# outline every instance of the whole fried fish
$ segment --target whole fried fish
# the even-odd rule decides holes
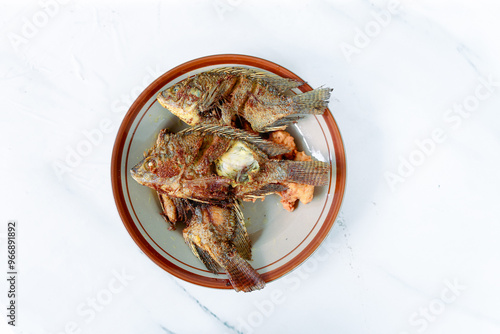
[[[141,184],[152,188],[163,194],[176,198],[182,198],[209,203],[232,199],[252,200],[288,189],[282,182],[293,182],[317,186],[327,184],[329,173],[329,163],[317,161],[299,161],[273,160],[268,157],[288,152],[287,148],[243,131],[225,126],[215,126],[201,125],[173,134],[163,130],[159,134],[155,145],[146,154],[145,158],[131,170],[132,177]]]
[[[243,216],[237,202],[226,204],[212,205],[199,203],[195,205],[194,213],[187,223],[187,227],[183,231],[183,236],[192,251],[205,265],[210,271],[216,274],[222,271],[226,272],[233,287],[237,291],[247,292],[261,289],[265,286],[265,282],[246,260],[251,260],[251,243],[244,225]]]
[[[171,87],[159,93],[157,99],[160,104],[189,125],[208,124],[230,125],[236,115],[242,117],[249,122],[253,130],[259,132],[265,132],[285,129],[287,125],[305,115],[312,114],[318,115],[323,114],[328,104],[331,88],[322,88],[289,97],[285,93],[291,89],[298,87],[304,83],[291,79],[283,78],[274,74],[241,67],[222,67],[198,74],[183,80]]]

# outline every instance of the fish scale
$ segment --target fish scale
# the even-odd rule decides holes
[[[190,77],[159,93],[157,99],[160,104],[189,125],[206,124],[231,125],[236,116],[244,118],[256,132],[266,132],[285,129],[289,124],[306,115],[322,115],[326,109],[332,88],[322,88],[293,96],[288,96],[291,89],[301,86],[302,82],[280,77],[276,75],[240,67],[224,67],[200,73]]]

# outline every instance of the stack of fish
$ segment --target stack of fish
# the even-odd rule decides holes
[[[322,114],[326,109],[331,89],[323,88],[296,95],[287,94],[288,90],[301,86],[302,82],[267,73],[239,67],[226,67],[204,72],[188,78],[161,92],[157,98],[161,105],[192,127],[177,133],[171,133],[166,129],[161,131],[154,146],[145,153],[145,158],[130,171],[136,181],[157,191],[165,220],[170,224],[170,229],[175,229],[176,223],[184,223],[183,237],[192,251],[212,273],[226,272],[234,290],[247,292],[264,288],[265,282],[247,261],[251,260],[251,244],[239,205],[240,200],[253,200],[284,191],[288,181],[316,186],[327,184],[330,164],[323,162],[278,160],[271,157],[289,152],[287,148],[264,139],[257,134],[282,129],[306,114]],[[235,119],[240,119],[251,127],[252,133],[235,127]]]

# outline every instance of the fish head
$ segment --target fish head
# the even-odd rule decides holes
[[[130,170],[132,178],[142,185],[147,186],[168,195],[173,195],[178,189],[180,185],[179,184],[183,170],[181,166],[171,159],[167,159],[162,155],[153,154],[147,156],[140,162]]]
[[[140,184],[154,188],[154,185],[160,182],[160,178],[158,174],[157,175],[157,170],[159,162],[159,157],[156,155],[148,155],[130,170],[131,176],[135,180]]]
[[[165,191],[173,187],[178,182],[179,176],[182,172],[182,167],[178,161],[175,149],[176,147],[176,141],[171,139],[173,135],[166,130],[162,130],[158,136],[156,143],[149,151],[145,152],[144,157],[139,163],[130,170],[132,178],[141,184],[158,190],[161,189]]]
[[[200,122],[200,118],[197,107],[202,95],[202,91],[193,85],[191,80],[186,79],[166,89],[159,93],[157,99],[160,104],[189,125],[195,125]]]

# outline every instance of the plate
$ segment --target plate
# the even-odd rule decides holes
[[[131,106],[124,118],[117,135],[112,153],[111,172],[112,187],[116,205],[121,218],[130,235],[144,253],[159,266],[176,277],[201,286],[224,289],[232,288],[226,274],[211,274],[191,252],[182,237],[182,225],[172,232],[167,229],[167,224],[160,215],[161,210],[154,190],[139,184],[131,178],[129,170],[142,159],[144,151],[152,146],[159,131],[164,128],[176,131],[186,126],[181,121],[158,103],[155,98],[159,92],[191,75],[216,67],[231,66],[241,66],[263,70],[285,77],[305,81],[290,71],[270,61],[250,56],[225,54],[209,56],[189,61],[172,69],[161,76],[145,89]],[[340,209],[344,193],[346,178],[345,152],[340,132],[329,109],[323,115],[305,117],[287,129],[295,138],[298,148],[318,160],[329,162],[331,166],[329,185],[316,187],[313,201],[305,205],[300,203],[294,212],[285,211],[279,201],[279,196],[272,195],[261,201],[243,203],[243,211],[248,232],[253,244],[252,251],[253,259],[250,263],[261,275],[266,282],[276,280],[299,266],[317,249],[330,230]],[[296,93],[313,90],[309,85],[303,84]]]

